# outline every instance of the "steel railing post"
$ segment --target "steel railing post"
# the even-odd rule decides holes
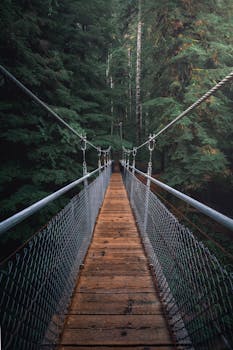
[[[137,148],[135,147],[133,150],[132,156],[133,154],[132,170],[131,188],[130,189],[130,200],[133,205],[133,195],[134,191],[135,171],[135,161],[137,152]]]
[[[147,179],[147,186],[145,200],[145,205],[144,218],[143,227],[145,233],[147,229],[148,215],[149,204],[150,194],[150,187],[151,183],[150,179],[152,172],[152,155],[155,145],[155,140],[151,134],[149,137],[148,149],[150,154],[147,171],[148,178]]]

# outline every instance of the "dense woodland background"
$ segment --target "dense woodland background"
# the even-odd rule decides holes
[[[127,148],[136,145],[164,126],[232,70],[233,64],[233,0],[167,0],[163,1],[149,0],[42,0],[0,0],[0,62],[80,133],[86,133],[88,138],[97,145],[105,147],[111,144],[117,157],[120,153],[122,142]],[[82,175],[82,158],[78,139],[52,120],[47,113],[34,103],[11,82],[0,75],[1,159],[0,182],[1,204],[1,219],[6,218],[47,195]],[[153,157],[153,172],[165,182],[206,203],[227,215],[232,216],[231,200],[233,192],[233,122],[233,84],[228,84],[224,89],[211,98],[159,139]],[[33,235],[32,227],[36,230],[64,204],[68,198],[63,198],[4,237],[1,243],[3,257]],[[232,249],[228,236],[219,227],[207,226],[206,219],[202,217],[200,225],[225,247]],[[89,170],[97,166],[97,154],[90,149],[87,158]],[[144,149],[137,157],[139,167],[144,168],[148,159],[148,152]],[[140,58],[140,99],[136,97],[137,62]],[[141,27],[141,55],[137,56],[139,23]],[[138,120],[136,101],[142,111],[141,124]],[[194,222],[197,214],[190,212]]]

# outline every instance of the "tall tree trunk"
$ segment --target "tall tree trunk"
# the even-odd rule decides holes
[[[114,107],[113,100],[111,97],[111,115],[113,119],[114,110]],[[113,89],[114,88],[114,84],[112,76],[110,76],[110,88]]]
[[[114,107],[113,100],[111,97],[111,114],[112,118],[111,131],[111,136],[113,136],[114,128],[114,121],[113,117],[114,119],[113,113],[114,115]],[[112,76],[110,76],[110,88],[113,89],[114,85]]]
[[[132,80],[131,82],[132,76],[131,72],[132,66],[132,61],[131,52],[131,48],[128,48],[128,90],[129,106],[129,112],[127,113],[129,116],[129,120],[131,120],[132,116]]]
[[[142,113],[141,92],[141,63],[142,43],[142,19],[141,0],[138,0],[138,16],[137,37],[137,50],[136,71],[136,115],[137,135],[137,142],[139,143],[141,142],[142,132]]]
[[[108,54],[107,64],[106,73],[107,85],[110,85],[110,87],[112,90],[114,86],[112,74],[111,76],[110,71],[110,66],[112,58],[112,54]],[[113,136],[114,128],[114,122],[113,117],[114,109],[113,100],[111,97],[111,103],[110,101],[111,107],[111,114],[112,118],[111,125],[111,136]]]
[[[119,123],[119,127],[120,139],[122,143],[123,137],[122,124],[122,122]]]

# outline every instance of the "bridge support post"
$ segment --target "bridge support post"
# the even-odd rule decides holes
[[[130,151],[128,151],[127,154],[127,160],[126,165],[128,172],[129,170],[130,156]]]
[[[85,198],[84,200],[86,212],[86,231],[90,231],[86,233],[92,232],[91,231],[92,227],[92,220],[90,208],[90,203],[89,194],[87,189],[88,185],[88,181],[86,178],[84,181],[84,194]],[[81,149],[83,153],[83,176],[87,175],[88,174],[86,160],[86,155],[87,141],[86,136],[84,136],[81,141]]]
[[[101,172],[101,165],[102,167],[101,160],[101,156],[102,154],[100,146],[98,149],[98,164],[99,172],[99,176],[101,176],[101,192],[103,197],[104,193],[104,180],[103,176]]]
[[[133,154],[132,170],[132,175],[134,178],[135,174],[135,160],[137,152],[137,148],[135,147],[134,147],[133,151],[132,155]],[[133,199],[134,187],[134,182],[132,179],[131,183],[130,194],[130,199],[131,203],[133,203]]]
[[[125,177],[126,171],[126,161],[127,153],[125,152],[124,151],[123,165],[124,163],[123,172],[124,177]]]
[[[145,207],[144,216],[143,229],[145,233],[147,229],[148,217],[149,202],[150,196],[150,189],[151,181],[148,177],[147,180],[147,186],[145,198]],[[155,145],[155,140],[153,137],[153,135],[150,135],[149,138],[148,148],[150,153],[147,171],[147,175],[150,176],[151,176],[152,172],[152,155]]]

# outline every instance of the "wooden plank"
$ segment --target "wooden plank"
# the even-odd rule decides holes
[[[160,329],[166,329],[166,324],[163,318],[160,314],[154,315],[132,315],[125,314],[121,315],[110,315],[107,317],[104,315],[70,315],[69,319],[68,319],[66,324],[67,328],[72,329],[112,329],[116,328],[125,329],[149,329],[153,328]]]
[[[134,222],[121,222],[123,221],[117,222],[112,222],[114,221],[108,222],[104,222],[100,221],[102,222],[100,223],[97,222],[98,227],[96,232],[98,232],[98,230],[103,230],[105,231],[111,229],[118,230],[127,229],[128,231],[133,230],[134,230],[135,234],[137,232],[136,229],[135,224],[132,223]]]
[[[166,322],[163,315],[161,304],[157,296],[148,264],[137,229],[134,218],[122,180],[119,174],[113,174],[105,199],[96,223],[93,239],[81,271],[68,314],[59,349],[68,350],[89,348],[98,350],[111,348],[147,350],[160,349],[173,349]]]
[[[128,246],[132,245],[133,246],[137,246],[137,248],[141,249],[141,240],[137,237],[136,236],[134,237],[111,237],[105,238],[97,236],[96,235],[94,242],[93,240],[92,247],[93,247],[96,245],[106,245],[106,244],[111,248],[114,244],[114,247],[123,246],[128,245]]]
[[[122,324],[118,322],[114,323],[111,318],[115,316],[108,316],[108,323],[106,323],[110,326],[105,328],[103,324],[100,323],[107,319],[105,315],[103,320],[99,315],[96,320],[100,319],[98,324],[94,323],[89,324],[92,327],[76,328],[70,328],[66,327],[63,335],[61,344],[78,345],[126,345],[141,345],[146,344],[150,345],[157,344],[168,344],[168,340],[169,336],[167,329],[163,327],[146,324],[146,327],[142,323],[140,327],[136,327],[126,324],[128,323],[122,323]],[[74,316],[69,317],[81,317]]]
[[[127,215],[132,214],[131,210],[128,209],[128,205],[124,205],[122,200],[114,201],[111,200],[107,202],[107,205],[103,206],[101,212],[101,216],[106,215],[110,215],[111,213],[122,214]],[[114,206],[114,210],[111,209],[112,206]]]
[[[94,291],[97,293],[104,292],[108,292],[115,293],[135,291],[148,292],[154,292],[154,287],[153,282],[151,276],[147,275],[143,276],[115,276],[117,275],[107,276],[95,277],[82,275],[82,277],[79,282],[79,292],[87,292]]]
[[[98,223],[95,229],[95,235],[101,233],[132,233],[136,235],[138,235],[138,233],[135,226],[133,224],[131,225],[124,223],[119,223],[116,225],[114,226],[111,222],[110,225],[106,223],[105,225],[99,224]]]
[[[118,243],[116,240],[116,243],[114,245],[115,249],[127,249],[129,250],[136,249],[140,248],[141,244],[136,242],[132,242]],[[95,241],[92,245],[92,249],[106,249],[110,246],[111,248],[112,244],[105,240],[105,242],[101,241]]]
[[[117,250],[125,249],[129,250],[129,251],[133,249],[133,250],[140,249],[141,245],[141,243],[133,241],[132,242],[128,241],[122,242],[118,242],[115,239],[114,248],[112,248],[112,243],[106,240],[96,240],[92,245],[92,250],[97,249],[95,250],[105,249],[107,250],[108,248],[113,249],[119,249]]]
[[[145,261],[143,264],[138,262],[135,264],[131,264],[127,262],[126,263],[118,260],[116,261],[111,261],[110,265],[105,263],[107,262],[103,262],[99,261],[97,265],[95,260],[93,263],[93,260],[88,259],[85,263],[82,273],[82,275],[94,275],[98,276],[105,275],[132,275],[137,276],[142,275],[144,276],[146,272],[147,274],[148,268],[147,264]]]
[[[98,293],[100,294],[92,293],[79,293],[75,294],[70,309],[69,314],[104,314],[108,315],[115,314],[123,314],[121,315],[130,314],[142,314],[147,315],[162,314],[161,303],[155,298],[154,293],[144,293],[128,293],[114,294]]]
[[[172,350],[176,349],[178,350],[182,350],[185,348],[181,347],[175,347],[171,345],[166,346],[149,345],[143,346],[145,345],[140,346],[134,345],[136,346],[118,346],[114,345],[112,346],[92,346],[88,349],[97,350],[114,350],[112,349],[118,350],[116,349],[123,350]],[[83,346],[66,346],[66,345],[60,347],[60,350],[87,350],[88,348],[89,347]]]
[[[124,256],[124,257],[117,255],[106,255],[102,256],[96,256],[88,257],[83,265],[85,270],[85,265],[92,262],[96,264],[97,267],[99,263],[100,264],[106,264],[106,266],[111,265],[113,260],[115,264],[116,263],[123,264],[127,265],[125,264],[140,264],[140,263],[144,265],[145,263],[147,266],[147,261],[145,257],[143,256],[138,257],[137,255]],[[114,260],[113,259],[114,256]]]
[[[116,248],[112,247],[107,249],[100,249],[92,248],[92,245],[89,250],[88,258],[89,257],[94,257],[107,256],[112,258],[113,259],[119,257],[125,258],[133,256],[139,257],[137,258],[145,257],[144,252],[140,249],[132,247],[133,248],[128,248],[124,249],[120,248]]]
[[[110,228],[105,228],[101,230],[98,227],[95,232],[95,238],[98,237],[112,237],[112,238],[116,237],[120,237],[131,238],[138,237],[137,233],[136,231],[131,229],[123,230],[118,230]]]
[[[116,328],[110,329],[71,329],[67,328],[64,332],[61,343],[62,346],[66,344],[71,345],[109,345],[113,346],[120,345],[144,345],[142,344],[151,345],[157,344],[161,345],[163,344],[168,345],[169,343],[167,341],[169,335],[165,332],[163,328],[129,329],[120,329]]]
[[[102,232],[100,231],[95,233],[95,240],[104,239],[104,240],[107,239],[107,240],[111,238],[112,240],[120,238],[122,238],[126,240],[129,240],[137,238],[138,240],[138,237],[136,233],[132,231],[124,231],[126,232],[121,231],[117,231],[117,233],[115,230],[109,231],[111,230]],[[141,242],[141,240],[139,237],[139,241]]]
[[[117,256],[112,254],[108,255],[103,255],[92,257],[94,256],[89,256],[85,261],[83,265],[84,273],[86,268],[90,266],[95,266],[99,268],[103,267],[107,268],[107,269],[112,267],[119,266],[120,270],[124,265],[126,269],[130,268],[134,269],[138,269],[142,268],[144,270],[143,271],[148,268],[148,263],[146,259],[142,254],[142,256],[134,255],[127,256],[127,249],[125,254],[124,250],[122,253],[123,255],[119,255]]]

